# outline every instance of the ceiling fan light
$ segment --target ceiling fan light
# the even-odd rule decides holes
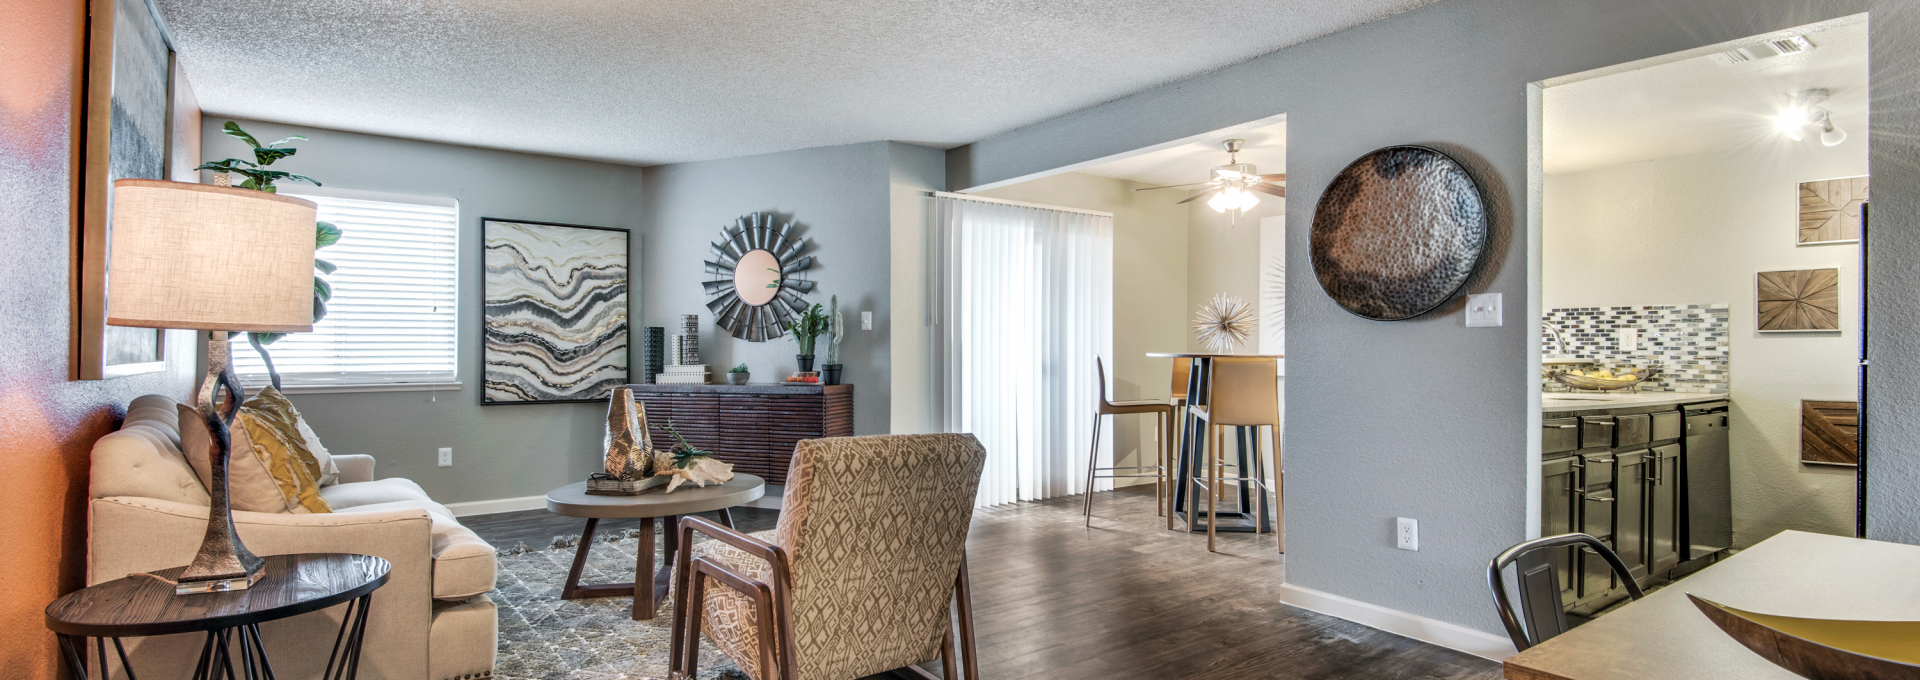
[[[1228,211],[1236,201],[1230,197],[1231,188],[1228,190],[1217,193],[1207,201],[1207,205],[1217,212],[1224,213]]]
[[[1831,147],[1839,145],[1847,139],[1847,133],[1833,125],[1829,120],[1824,126],[1820,139],[1823,145]]]
[[[1259,198],[1254,192],[1241,191],[1236,199],[1237,204],[1233,207],[1243,212],[1257,206],[1260,202]]]

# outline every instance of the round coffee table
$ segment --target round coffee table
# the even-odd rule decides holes
[[[752,474],[736,473],[731,481],[702,488],[684,485],[669,494],[662,486],[633,496],[587,495],[585,481],[552,490],[546,497],[546,507],[551,513],[587,519],[561,596],[563,600],[629,595],[633,597],[632,620],[653,619],[672,582],[672,570],[679,545],[677,526],[680,515],[717,511],[722,524],[731,528],[733,524],[729,508],[759,499],[765,494],[765,480]],[[612,518],[641,518],[636,564],[636,583],[646,583],[650,574],[651,588],[629,583],[583,585],[579,582],[599,520]],[[655,518],[665,518],[665,561],[657,571],[653,568]]]
[[[272,678],[273,674],[258,624],[349,603],[329,658],[327,678],[356,678],[371,594],[388,582],[391,565],[383,558],[353,554],[295,554],[264,557],[264,575],[248,589],[176,596],[173,585],[145,576],[130,576],[84,588],[61,597],[45,609],[45,625],[55,633],[72,677],[88,678],[86,638],[93,638],[103,678],[108,661],[106,640],[111,639],[125,677],[134,677],[120,638],[206,632],[194,677],[198,679]],[[159,577],[176,578],[185,566],[152,572]]]

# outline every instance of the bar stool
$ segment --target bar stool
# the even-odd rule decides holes
[[[1186,420],[1178,415],[1185,413],[1188,403],[1189,380],[1192,369],[1193,359],[1184,357],[1173,360],[1170,401],[1174,410],[1170,417],[1169,435],[1170,445],[1175,451],[1180,450]],[[1179,454],[1169,454],[1166,473],[1169,477],[1165,516],[1167,520],[1167,530],[1173,530],[1175,512],[1173,512],[1174,497],[1171,477],[1175,468],[1174,461]]]
[[[1174,408],[1171,404],[1156,400],[1138,400],[1115,402],[1108,400],[1103,361],[1096,355],[1096,373],[1098,382],[1099,400],[1095,417],[1083,509],[1086,525],[1090,528],[1094,480],[1098,479],[1155,477],[1156,512],[1172,515],[1166,500],[1171,497],[1166,477],[1171,437],[1167,436],[1173,419]],[[1144,414],[1158,414],[1155,424],[1155,441],[1159,457],[1156,465],[1097,467],[1098,448],[1104,415]],[[1153,470],[1155,474],[1096,474],[1120,470]]]
[[[1216,491],[1223,483],[1252,484],[1259,499],[1259,511],[1254,517],[1254,532],[1261,533],[1260,517],[1266,513],[1267,491],[1274,493],[1275,533],[1279,543],[1279,551],[1284,553],[1284,522],[1279,489],[1283,479],[1279,457],[1280,422],[1277,360],[1267,357],[1240,357],[1218,356],[1211,361],[1207,382],[1208,396],[1206,405],[1189,405],[1190,412],[1205,422],[1204,439],[1206,481],[1195,476],[1191,483],[1206,490],[1208,549],[1214,552],[1217,520]],[[1224,476],[1226,466],[1222,432],[1225,427],[1253,427],[1253,453],[1250,474],[1235,464],[1232,477]],[[1259,442],[1259,427],[1270,427],[1274,444],[1275,485],[1269,485],[1264,478]],[[1198,497],[1190,493],[1189,522],[1196,516]]]

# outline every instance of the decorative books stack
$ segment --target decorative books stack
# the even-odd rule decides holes
[[[656,376],[656,384],[707,384],[709,380],[709,367],[703,364],[689,365],[676,364],[665,366],[663,371]]]

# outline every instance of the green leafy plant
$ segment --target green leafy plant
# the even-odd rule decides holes
[[[298,149],[281,146],[290,142],[307,140],[304,136],[292,136],[264,145],[233,121],[227,121],[222,128],[225,133],[249,145],[254,153],[254,161],[231,158],[202,164],[196,169],[243,175],[246,179],[238,188],[277,193],[276,181],[285,180],[308,182],[320,187],[320,182],[309,177],[281,171],[264,169],[276,161],[295,155]],[[321,275],[337,272],[337,266],[325,260],[316,258],[313,291],[313,321],[318,322],[325,317],[332,292],[330,284]],[[333,245],[341,239],[344,232],[332,223],[316,221],[315,250]],[[257,346],[271,344],[284,336],[284,333],[267,333],[249,332],[249,341]],[[267,359],[271,373],[271,360]]]
[[[680,433],[670,417],[665,429],[671,438],[676,442],[671,449],[675,469],[686,469],[703,458],[709,458],[713,456],[713,452],[697,448]]]
[[[830,322],[829,337],[830,338],[827,361],[827,365],[836,365],[840,363],[840,343],[844,334],[844,325],[842,317],[838,310],[837,295],[831,297],[831,305],[829,313]]]
[[[227,121],[223,127],[225,133],[251,146],[255,161],[233,158],[204,163],[196,169],[243,175],[246,179],[238,187],[277,193],[275,182],[282,180],[302,181],[321,186],[320,182],[309,177],[282,171],[265,169],[276,161],[296,154],[297,149],[280,146],[293,141],[307,141],[305,136],[292,136],[264,145],[233,121]]]
[[[749,370],[746,364],[743,363],[727,371],[730,373],[749,373]]]
[[[785,325],[784,330],[793,336],[797,344],[799,354],[813,356],[817,337],[828,330],[829,322],[822,305],[816,303],[800,315],[796,320]]]

